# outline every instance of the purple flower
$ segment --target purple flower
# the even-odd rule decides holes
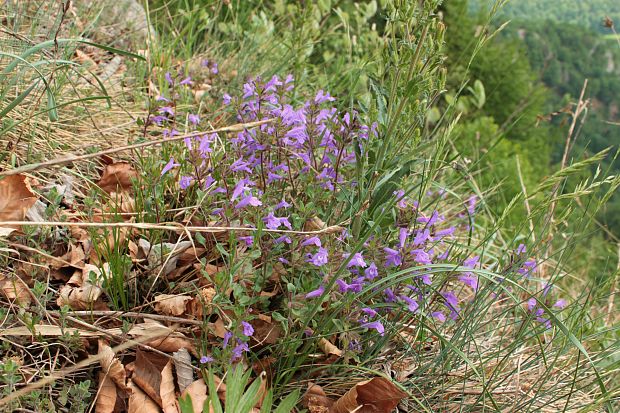
[[[426,273],[419,276],[424,284],[427,285],[432,285],[432,283],[431,274]]]
[[[362,323],[361,326],[363,328],[374,329],[382,336],[384,335],[384,331],[385,331],[384,327],[381,322],[377,321],[373,321],[375,322],[370,322]]]
[[[399,233],[399,244],[400,248],[403,248],[404,247],[409,234],[408,235],[408,230],[405,228],[400,228]]]
[[[175,82],[173,80],[170,72],[166,72],[164,76],[169,85],[171,85]]]
[[[170,158],[169,162],[163,168],[160,176],[162,176],[169,171],[175,167],[180,166],[180,164],[176,163],[175,163],[173,158]]]
[[[179,82],[180,85],[192,85],[193,83],[192,78],[188,76]]]
[[[225,105],[229,105],[231,102],[232,98],[228,93],[224,93],[222,98],[223,102]]]
[[[200,121],[200,117],[197,115],[193,114],[189,114],[188,117],[189,122],[193,124],[193,125],[197,125]]]
[[[241,199],[237,205],[235,205],[235,209],[240,209],[245,207],[249,205],[254,206],[261,206],[262,202],[257,198],[251,195],[247,195]]]
[[[518,247],[516,251],[516,254],[521,255],[526,253],[527,249],[525,244],[521,243]]]
[[[244,242],[248,247],[253,245],[254,239],[254,237],[252,236],[239,236],[238,238],[239,240]]]
[[[446,318],[442,311],[435,311],[437,312],[432,312],[431,315],[434,319],[435,318],[441,322],[445,322]]]
[[[222,348],[225,349],[228,345],[229,341],[232,337],[233,336],[232,332],[227,331],[224,336],[223,339]]]
[[[392,289],[390,288],[386,288],[384,291],[385,297],[386,295],[385,302],[388,302],[386,303],[394,302],[396,301],[396,297]]]
[[[253,326],[249,323],[245,321],[242,321],[243,334],[248,337],[250,337],[254,334],[254,330]]]
[[[371,280],[375,279],[378,275],[378,270],[376,264],[372,261],[369,266],[365,269],[364,273],[367,279]]]
[[[399,190],[398,190],[393,193],[396,197],[397,202],[397,206],[402,209],[402,208],[406,208],[407,204],[407,201],[405,195],[405,191],[401,189]]]
[[[287,265],[290,265],[290,263],[287,259],[283,257],[279,257],[278,260],[280,262]]]
[[[417,222],[421,223],[425,223],[428,226],[432,226],[436,224],[440,219],[438,212],[438,211],[435,210],[431,216],[430,218],[422,216],[417,218]]]
[[[479,260],[479,256],[475,256],[464,260],[463,265],[465,267],[473,269],[477,264]]]
[[[179,181],[179,186],[184,190],[188,188],[191,184],[193,180],[194,179],[190,176],[182,176]]]
[[[323,90],[319,90],[314,100],[315,103],[320,104],[329,101],[334,101],[335,99],[334,97],[330,96],[329,92],[325,93]]]
[[[291,244],[292,242],[291,238],[285,235],[282,236],[274,240],[274,243],[278,244],[282,243]]]
[[[236,361],[242,358],[243,352],[249,352],[249,348],[247,343],[239,341],[236,347],[232,350],[232,354],[231,359],[232,361]]]
[[[378,315],[378,313],[373,309],[366,307],[365,307],[361,309],[362,312],[367,315],[371,317],[374,317]]]
[[[265,222],[268,229],[274,230],[278,229],[281,225],[283,225],[291,231],[292,227],[288,219],[288,217],[276,217],[272,214],[274,213],[269,213],[268,216],[263,218],[263,222]]]
[[[443,297],[446,303],[446,305],[452,312],[457,313],[460,311],[460,308],[458,307],[459,301],[455,294],[453,292],[447,291],[441,294]]]
[[[473,215],[475,213],[475,209],[477,201],[477,196],[475,195],[471,195],[467,202],[467,210],[469,214],[469,215]]]
[[[450,236],[451,235],[455,232],[456,228],[454,227],[449,227],[449,228],[437,231],[435,234],[434,240],[436,241],[446,236]]]
[[[417,232],[413,242],[413,246],[417,246],[425,243],[430,237],[430,232],[427,228],[425,230]]]
[[[325,289],[325,287],[321,284],[318,288],[306,294],[305,298],[307,299],[320,297],[324,293]]]
[[[288,208],[292,205],[283,200],[274,206],[274,211],[283,208]]]
[[[340,292],[345,293],[350,291],[353,292],[360,293],[363,288],[363,284],[356,282],[349,284],[344,281],[340,279],[337,279],[336,282],[339,286],[339,288]]]
[[[561,309],[565,308],[565,307],[567,304],[566,300],[562,299],[560,299],[554,303],[553,306],[554,307]]]
[[[408,304],[408,310],[413,313],[416,313],[419,307],[419,304],[415,300],[410,297],[402,295],[399,297]]]
[[[174,110],[172,107],[168,106],[163,106],[159,108],[159,113],[161,114],[165,114],[170,116],[174,116]]]
[[[468,272],[458,277],[459,281],[470,287],[475,291],[478,289],[478,277],[473,274],[469,272]]]
[[[430,254],[423,250],[419,249],[415,249],[411,251],[411,254],[416,262],[423,265],[431,264],[432,262]]]
[[[358,252],[359,253],[355,253],[351,259],[347,264],[347,268],[354,267],[360,267],[365,268],[367,265],[364,259],[362,254]],[[349,254],[345,254],[345,259],[349,257]]]
[[[385,266],[387,267],[394,266],[399,267],[402,263],[402,257],[401,257],[399,252],[393,249],[386,247],[383,249],[386,254],[386,259]]]
[[[203,355],[199,360],[201,364],[206,364],[214,361],[213,357],[209,356],[205,356]]]
[[[530,312],[531,311],[536,307],[537,301],[536,299],[532,297],[527,302],[527,308]]]
[[[310,255],[308,262],[312,263],[314,265],[319,267],[324,265],[327,264],[328,260],[328,253],[326,249],[321,247],[320,247],[317,253],[313,255]]]
[[[322,245],[320,240],[316,235],[305,240],[301,243],[301,246],[315,245],[315,246],[319,247],[323,246]]]

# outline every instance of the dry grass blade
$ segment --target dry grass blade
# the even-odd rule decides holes
[[[207,131],[197,132],[171,138],[162,139],[114,148],[112,148],[94,153],[82,155],[74,155],[61,158],[24,166],[9,170],[0,172],[0,176],[7,176],[20,174],[26,172],[30,172],[49,167],[56,167],[79,161],[93,159],[103,156],[125,151],[129,151],[170,142],[180,141],[188,138],[200,136],[209,133],[215,133],[238,132],[272,122],[272,118],[261,121],[237,124],[226,127],[214,129]]]

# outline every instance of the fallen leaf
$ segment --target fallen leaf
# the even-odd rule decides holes
[[[389,380],[382,377],[378,377],[367,381],[360,382],[334,403],[329,413],[348,413],[354,411],[360,413],[389,413],[393,411],[401,400],[408,396],[393,383]]]
[[[110,346],[103,340],[98,340],[98,354],[101,356],[100,363],[103,373],[119,387],[124,390],[128,390],[126,383],[126,372],[124,367]]]
[[[18,303],[21,307],[29,307],[32,301],[32,297],[29,289],[17,276],[9,277],[0,274],[0,292],[10,301]]]
[[[129,399],[128,408],[128,413],[160,413],[161,411],[160,407],[145,393],[134,383],[130,380],[129,385],[131,391],[131,395]]]
[[[158,354],[148,352],[138,349],[136,353],[135,370],[131,380],[137,385],[151,398],[161,407],[162,405],[161,389],[162,379],[162,372],[168,363],[169,359]]]
[[[179,413],[179,407],[176,395],[175,383],[173,373],[173,364],[170,359],[163,369],[161,373],[162,380],[160,386],[160,394],[162,402],[162,408],[165,413]]]
[[[138,179],[138,173],[128,162],[118,162],[105,166],[101,177],[97,184],[100,188],[109,194],[113,192],[117,192],[130,190],[132,187],[132,180]]]
[[[59,269],[69,267],[84,268],[85,258],[86,256],[83,247],[80,245],[69,244],[69,250],[63,255],[59,257],[55,257],[58,259],[48,259],[49,264],[52,269]]]
[[[329,413],[334,401],[327,397],[325,393],[321,387],[312,383],[308,383],[308,389],[302,398],[304,406],[308,409],[310,413]]]
[[[114,214],[118,214],[126,218],[131,218],[131,214],[136,211],[136,207],[134,198],[126,192],[111,192],[108,202],[104,205],[103,212]]]
[[[111,378],[103,372],[99,372],[98,376],[99,382],[99,388],[96,401],[95,408],[95,413],[113,413],[115,407],[117,395],[117,390],[115,385]]]
[[[254,380],[260,380],[260,385],[257,394],[259,394],[259,398],[254,407],[260,409],[268,391],[267,386],[267,375],[264,371]]]
[[[36,203],[37,197],[32,191],[29,184],[26,181],[26,176],[22,175],[14,175],[5,177],[0,180],[0,222],[7,221],[24,221],[27,211]],[[5,225],[3,228],[8,228],[19,229],[18,227]]]
[[[208,398],[207,393],[207,387],[203,379],[200,379],[195,381],[185,388],[181,395],[181,398],[185,398],[189,396],[191,400],[194,413],[202,413],[205,402]]]
[[[180,316],[186,314],[187,310],[187,304],[194,299],[191,296],[179,295],[161,294],[154,297],[155,301],[154,308],[157,313],[166,315],[175,316]]]
[[[153,339],[145,343],[146,344],[160,351],[172,353],[184,348],[185,348],[197,358],[198,354],[194,345],[194,342],[182,334],[175,331],[154,320],[146,320],[144,323],[136,324],[131,328],[128,334],[134,337],[149,336],[153,337]]]
[[[279,323],[273,323],[269,317],[265,319],[259,318],[255,319],[250,322],[254,329],[254,333],[251,338],[259,344],[275,344],[281,335],[283,331]]]
[[[173,353],[173,360],[177,378],[177,382],[180,392],[183,392],[187,387],[191,385],[194,381],[193,369],[191,363],[191,356],[188,351],[184,348],[183,348]]]
[[[325,338],[321,338],[318,344],[318,345],[321,349],[326,355],[331,356],[341,357],[343,353],[344,352]]]
[[[163,243],[152,245],[146,240],[141,237],[138,241],[138,245],[142,251],[141,252],[146,258],[152,271],[156,274],[160,274],[165,277],[171,273],[176,269],[180,254],[193,246],[192,241],[184,241],[176,243]]]
[[[318,231],[327,228],[327,226],[324,221],[322,221],[319,217],[315,216],[311,218],[310,218],[305,222],[304,227],[304,231]]]
[[[0,237],[8,237],[11,233],[15,231],[15,229],[11,228],[0,227]]]
[[[188,313],[198,319],[202,319],[204,315],[209,315],[213,312],[213,307],[211,304],[216,294],[216,289],[209,287],[201,289],[199,294],[190,301],[187,305]]]

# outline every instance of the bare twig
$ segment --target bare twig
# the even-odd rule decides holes
[[[247,232],[256,231],[256,228],[248,227],[216,226],[185,226],[178,223],[160,224],[125,222],[96,223],[94,222],[70,222],[48,221],[37,222],[29,221],[3,221],[1,226],[41,226],[52,227],[56,226],[63,227],[82,227],[105,228],[132,228],[150,230],[159,230],[179,232],[188,232],[217,233],[227,231],[240,231]],[[328,234],[341,232],[343,227],[339,225],[333,225],[320,230],[308,231],[301,231],[263,228],[261,231],[265,233],[277,233],[286,234],[309,235]]]
[[[152,146],[169,142],[179,141],[188,138],[200,136],[209,133],[215,133],[238,132],[248,129],[254,128],[273,121],[273,119],[267,119],[265,120],[247,123],[237,124],[208,131],[194,132],[189,134],[151,141],[109,149],[90,154],[78,155],[73,155],[33,164],[26,165],[18,168],[0,172],[0,176],[5,176],[14,175],[26,172],[30,172],[47,167],[53,167],[84,160],[96,158],[105,155]]]

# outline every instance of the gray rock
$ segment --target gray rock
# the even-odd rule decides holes
[[[76,8],[78,13],[93,22],[90,28],[89,36],[95,41],[108,45],[134,51],[144,49],[149,37],[149,26],[146,12],[140,3],[136,0],[76,0]],[[155,34],[151,28],[151,34]]]

